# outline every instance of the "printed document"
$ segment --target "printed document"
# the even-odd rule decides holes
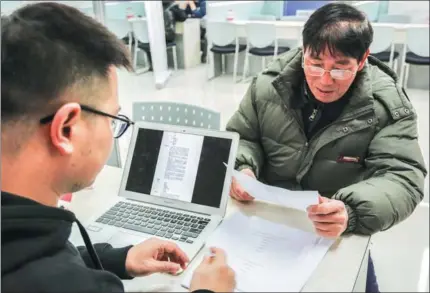
[[[225,220],[208,240],[206,247],[216,246],[225,250],[227,255],[227,261],[236,274],[236,291],[251,292],[299,292],[323,258],[334,241],[320,237],[315,234],[299,230],[280,224],[268,221],[254,216],[249,217],[237,211],[229,218]],[[187,271],[182,284],[185,288],[189,288],[193,271]]]
[[[284,206],[305,211],[308,206],[318,204],[318,191],[293,191],[277,187],[271,186],[264,184],[253,178],[241,172],[234,170],[233,175],[240,185],[252,196],[256,199],[259,200],[265,201]]]
[[[153,182],[150,195],[159,196],[189,202],[191,202],[195,184],[203,143],[204,137],[190,134],[168,132],[166,131],[163,135]]]

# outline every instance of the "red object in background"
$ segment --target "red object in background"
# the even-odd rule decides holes
[[[67,202],[71,202],[72,198],[72,193],[67,193],[63,195],[59,198],[62,200]]]

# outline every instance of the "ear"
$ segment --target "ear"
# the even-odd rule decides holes
[[[370,51],[368,48],[364,55],[362,59],[359,63],[358,71],[361,71],[363,68],[370,53]]]
[[[56,113],[51,123],[50,132],[51,142],[61,155],[69,155],[73,153],[74,148],[72,139],[75,131],[76,126],[81,116],[81,109],[78,103],[69,103],[62,106]]]

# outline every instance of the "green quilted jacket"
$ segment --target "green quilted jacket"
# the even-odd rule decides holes
[[[346,206],[349,217],[346,233],[370,234],[387,229],[408,217],[423,198],[424,180],[427,173],[417,138],[417,119],[416,114],[408,98],[398,82],[397,77],[386,65],[371,57],[361,72],[357,73],[350,99],[343,112],[337,120],[321,130],[308,141],[304,133],[301,112],[293,103],[297,103],[297,86],[303,82],[304,74],[301,65],[302,51],[299,47],[276,58],[268,68],[254,79],[239,107],[228,123],[227,130],[238,132],[241,137],[236,163],[236,169],[251,168],[259,180],[268,184],[294,190],[317,190],[323,196],[343,201]],[[354,158],[349,161],[339,160],[340,157]]]

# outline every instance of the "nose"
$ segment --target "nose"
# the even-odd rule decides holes
[[[322,76],[320,81],[322,85],[332,85],[334,83],[333,79],[330,74],[330,72],[326,72],[328,71],[324,72],[323,76]]]

